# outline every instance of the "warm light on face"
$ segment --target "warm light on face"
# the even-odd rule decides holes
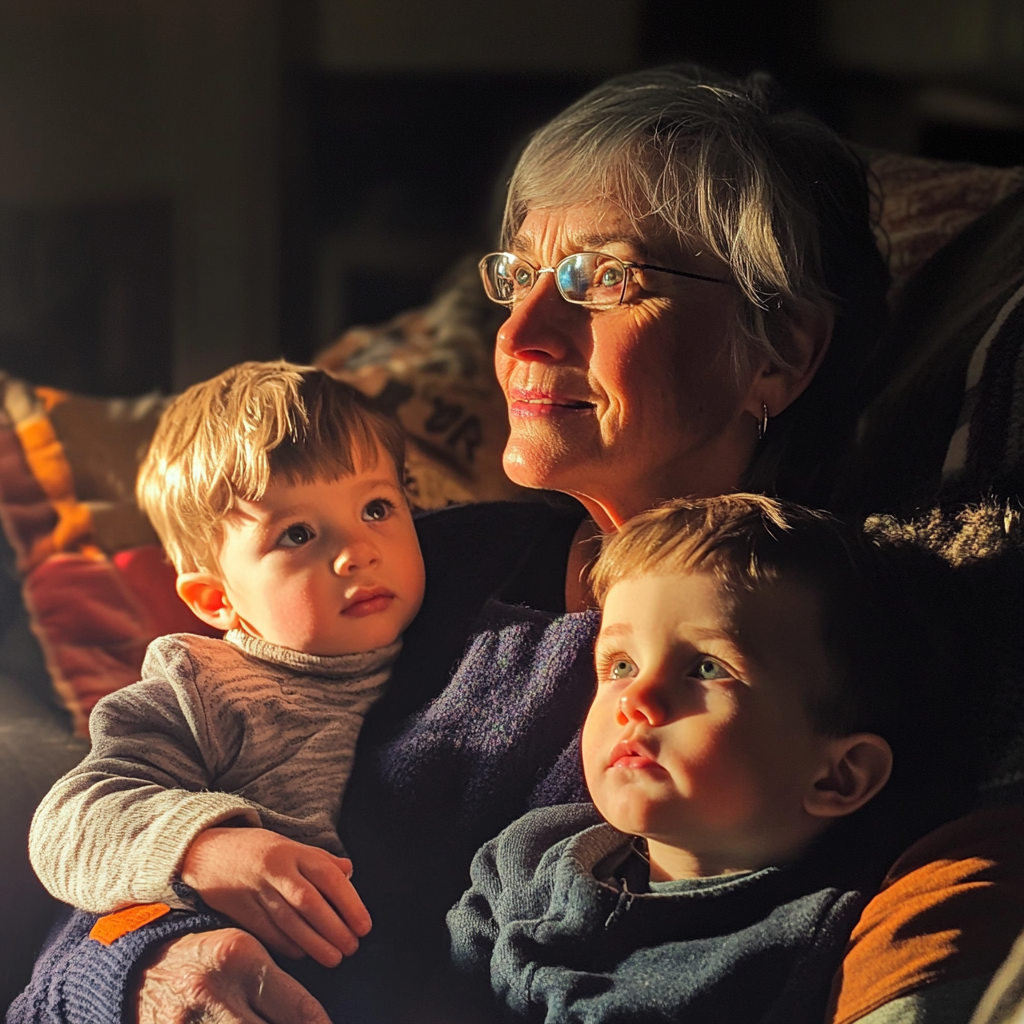
[[[746,385],[740,387],[730,356],[730,340],[736,324],[737,289],[719,283],[725,269],[710,255],[688,252],[673,239],[642,238],[615,203],[597,202],[572,208],[529,211],[511,245],[516,255],[536,267],[559,267],[572,254],[595,249],[627,264],[655,264],[697,275],[697,279],[656,271],[629,269],[629,285],[621,304],[599,309],[565,302],[553,273],[538,274],[513,307],[497,336],[496,373],[508,401],[510,430],[503,463],[510,478],[524,486],[556,489],[577,495],[604,528],[678,494],[714,494],[734,490],[750,457],[754,437],[744,409]]]
[[[424,569],[411,514],[391,460],[381,451],[375,465],[334,480],[294,485],[272,480],[259,502],[242,501],[226,525],[218,562],[226,596],[246,631],[280,646],[317,655],[349,654],[387,646],[398,638],[416,615],[423,597]]]
[[[622,580],[607,594],[596,652],[598,688],[583,730],[582,751],[587,783],[596,806],[615,828],[648,838],[653,864],[659,863],[669,877],[747,869],[772,863],[815,833],[820,824],[804,814],[803,795],[821,761],[825,740],[814,733],[805,697],[827,683],[830,668],[818,633],[816,604],[808,591],[785,583],[755,594],[730,595],[714,577],[705,573],[679,573]]]

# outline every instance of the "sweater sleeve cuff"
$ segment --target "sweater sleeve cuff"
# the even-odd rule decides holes
[[[136,853],[137,890],[129,893],[130,899],[149,902],[160,900],[178,909],[190,909],[179,901],[173,887],[173,880],[179,875],[186,852],[196,837],[204,830],[224,824],[232,819],[241,819],[248,827],[259,827],[261,823],[258,806],[235,795],[215,792],[187,793],[148,830]],[[118,901],[107,901],[112,907]]]
[[[25,1021],[40,1019],[28,1008],[42,996],[49,1005],[51,1015],[41,1019],[59,1020],[64,1024],[123,1024],[127,986],[134,981],[133,974],[147,955],[160,945],[187,934],[213,930],[232,926],[228,920],[216,914],[172,911],[157,920],[124,935],[107,946],[88,936],[97,916],[77,911],[38,963],[29,989],[19,997],[29,1014],[23,1017],[9,1015],[8,1020]],[[17,1000],[10,1012],[16,1014]]]

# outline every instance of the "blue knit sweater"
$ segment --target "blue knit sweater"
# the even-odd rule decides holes
[[[354,863],[356,884],[373,917],[375,927],[356,955],[331,972],[307,961],[284,965],[321,1000],[334,1020],[387,1022],[453,1018],[449,1012],[448,943],[443,916],[467,886],[469,862],[477,848],[531,806],[582,799],[583,789],[576,736],[592,692],[592,646],[598,620],[595,614],[561,616],[567,554],[579,517],[541,504],[468,505],[419,518],[417,525],[427,570],[427,588],[422,610],[406,634],[389,691],[366,717],[338,828]],[[86,937],[95,918],[79,912],[57,926],[41,955],[29,987],[8,1010],[9,1024],[122,1024],[123,992],[131,971],[152,948],[179,934],[227,926],[217,914],[176,911],[106,947]]]
[[[632,839],[602,822],[590,803],[536,809],[514,823],[482,848],[472,863],[472,886],[448,916],[454,961],[463,969],[487,979],[512,1019],[539,1024],[667,1024],[684,1021],[688,1024],[793,1024],[823,1020],[832,975],[841,961],[845,944],[864,902],[860,893],[823,883],[817,869],[806,863],[678,883],[668,891],[650,891],[647,865],[632,849]]]

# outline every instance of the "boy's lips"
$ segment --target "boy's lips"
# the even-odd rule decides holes
[[[394,593],[382,586],[360,588],[350,595],[339,613],[344,616],[355,617],[362,617],[370,615],[386,610],[395,598]]]
[[[661,768],[653,751],[645,744],[636,740],[629,740],[616,743],[611,752],[609,759],[609,767],[616,768]]]

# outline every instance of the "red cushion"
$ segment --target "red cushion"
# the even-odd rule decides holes
[[[222,636],[222,632],[200,620],[178,596],[175,589],[176,573],[159,545],[148,545],[119,552],[112,556],[123,580],[138,599],[154,635],[187,632],[214,637]]]

